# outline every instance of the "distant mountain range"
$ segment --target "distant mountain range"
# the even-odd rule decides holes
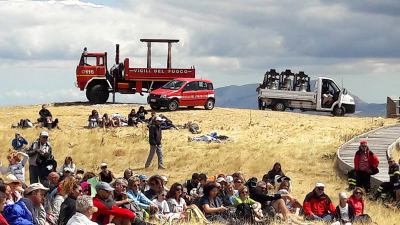
[[[248,84],[239,86],[233,85],[219,88],[215,89],[216,93],[216,106],[219,107],[233,108],[250,109],[258,109],[257,98],[257,94],[256,89],[258,86],[258,84]],[[356,115],[365,116],[386,116],[386,104],[383,104],[367,103],[359,98],[358,96],[351,94],[354,98],[356,106]]]

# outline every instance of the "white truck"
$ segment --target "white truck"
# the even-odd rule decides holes
[[[277,111],[284,111],[287,109],[299,109],[303,111],[313,111],[330,112],[336,116],[343,116],[347,113],[355,113],[355,107],[354,98],[348,94],[346,89],[341,90],[331,78],[323,77],[318,77],[315,81],[314,87],[312,89],[310,79],[304,72],[300,72],[297,74],[293,74],[289,69],[279,74],[274,70],[272,69],[265,74],[264,82],[257,88],[258,96],[258,105],[260,110],[264,110],[267,108]]]

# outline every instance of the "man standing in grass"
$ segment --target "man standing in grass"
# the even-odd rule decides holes
[[[157,116],[152,124],[149,125],[149,137],[150,151],[147,160],[145,164],[145,168],[149,167],[156,152],[158,159],[158,169],[165,169],[164,165],[163,164],[163,157],[161,141],[162,137],[162,130],[160,124],[165,120],[158,116]]]

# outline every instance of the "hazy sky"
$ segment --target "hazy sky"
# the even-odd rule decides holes
[[[400,0],[305,0],[299,1],[273,0],[161,0],[105,0],[25,1],[0,1],[0,70],[1,80],[0,105],[5,105],[86,100],[84,93],[74,86],[76,66],[83,48],[87,46],[90,51],[109,52],[109,65],[113,63],[115,43],[120,43],[122,57],[129,57],[132,63],[139,67],[145,67],[146,46],[138,40],[142,38],[176,38],[182,41],[173,47],[173,67],[189,67],[195,64],[197,76],[212,79],[217,87],[262,82],[264,71],[274,68],[280,71],[288,68],[294,71],[302,70],[314,77],[322,75],[332,77],[341,85],[343,79],[344,86],[367,102],[386,102],[386,95],[400,95],[399,87],[400,83]],[[166,63],[166,45],[153,46],[153,67],[164,67]],[[131,95],[117,98],[126,101],[144,101],[143,97]]]

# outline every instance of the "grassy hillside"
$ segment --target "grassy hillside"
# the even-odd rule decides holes
[[[187,179],[194,172],[204,172],[211,175],[241,171],[248,177],[255,176],[259,178],[270,169],[276,160],[281,162],[285,173],[292,178],[294,195],[302,201],[307,193],[312,189],[315,182],[320,181],[327,184],[326,190],[337,205],[337,193],[346,189],[346,183],[335,170],[335,152],[340,145],[354,136],[379,126],[395,123],[395,120],[384,119],[343,117],[320,116],[252,110],[228,109],[217,108],[211,111],[200,110],[183,110],[171,113],[167,112],[163,113],[179,125],[193,120],[200,125],[204,133],[214,131],[231,137],[232,141],[220,144],[213,144],[188,142],[188,137],[194,137],[186,130],[168,130],[163,133],[163,139],[166,171],[159,171],[156,167],[156,157],[151,169],[144,170],[144,163],[148,153],[148,134],[146,126],[117,128],[105,130],[101,129],[85,129],[87,117],[92,109],[97,109],[100,114],[117,112],[127,115],[132,107],[138,109],[138,105],[104,105],[88,106],[78,105],[76,106],[50,106],[49,108],[55,117],[59,118],[61,130],[50,130],[50,139],[56,159],[61,163],[65,156],[71,155],[79,168],[84,168],[97,172],[100,162],[107,162],[112,171],[119,175],[128,167],[133,168],[136,173],[169,175],[170,183]],[[10,125],[22,118],[36,120],[40,106],[28,106],[24,107],[0,108],[0,128],[1,160],[5,162],[5,156],[15,132],[21,132],[30,142],[36,138],[41,130],[36,128],[23,130],[11,129]],[[367,211],[378,224],[397,224],[400,219],[399,215],[379,205],[367,202]]]

